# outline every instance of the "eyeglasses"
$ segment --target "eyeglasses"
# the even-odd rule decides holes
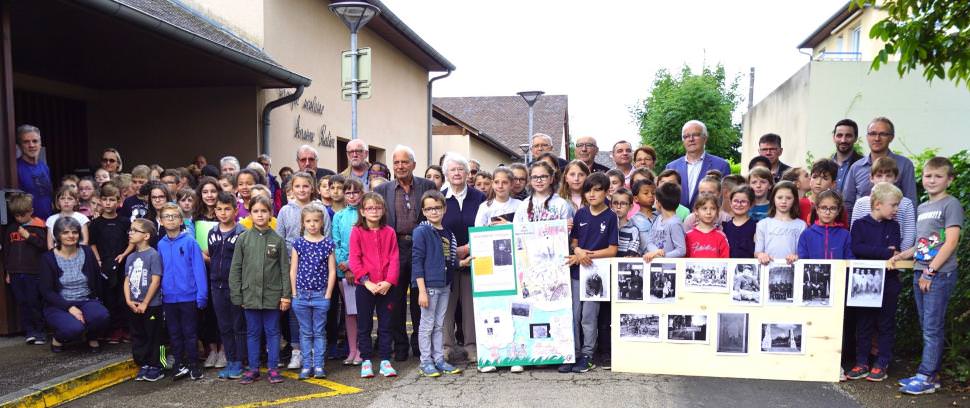
[[[614,201],[610,204],[612,204],[612,206],[617,207],[628,206],[632,204],[630,202]]]
[[[534,175],[529,178],[533,181],[540,182],[548,181],[549,180],[551,176],[549,175]]]
[[[746,205],[750,203],[748,200],[732,200],[731,203],[735,205]]]
[[[345,194],[346,195],[350,196],[351,195],[358,195],[362,193],[361,191],[346,191]]]
[[[361,149],[357,149],[359,150],[347,150],[347,154],[352,155],[361,155],[366,153],[368,151]]]
[[[512,180],[516,182],[526,182],[527,180],[527,178],[525,177],[513,177],[513,179]]]
[[[364,211],[369,212],[374,212],[383,210],[383,207],[381,206],[371,206],[367,207],[364,207]]]
[[[153,195],[149,198],[151,198],[151,200],[164,200],[168,198],[165,196],[157,196]]]
[[[871,131],[867,133],[867,136],[877,138],[887,138],[892,136],[895,134],[888,132],[877,132]]]
[[[147,234],[147,232],[132,228],[128,232],[129,234],[134,233],[138,233]]]
[[[831,206],[820,206],[816,208],[821,212],[831,213],[839,211],[839,207]]]
[[[104,163],[116,163],[117,161],[116,159],[112,158],[103,158],[100,160]]]
[[[550,144],[543,143],[539,143],[537,144],[533,144],[532,147],[534,149],[543,149],[552,148],[552,145]]]
[[[423,208],[423,211],[427,213],[438,213],[442,212],[444,207],[440,206],[435,206],[433,207],[427,207]]]
[[[590,148],[594,148],[598,146],[594,143],[578,143],[574,146],[579,149]]]
[[[701,133],[691,133],[687,134],[683,134],[682,137],[683,140],[694,139],[702,138],[704,135]]]
[[[387,172],[381,171],[372,171],[374,170],[370,171],[370,175],[382,177],[387,177]]]
[[[160,218],[164,220],[172,220],[181,219],[181,216],[174,214],[164,214],[166,215],[162,215]]]
[[[768,148],[759,148],[759,151],[762,152],[769,153],[776,152],[780,150],[780,148],[772,147]]]

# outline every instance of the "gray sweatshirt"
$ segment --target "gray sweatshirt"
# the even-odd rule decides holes
[[[802,232],[806,227],[806,223],[800,219],[796,219],[789,221],[782,221],[769,217],[758,222],[756,226],[755,241],[755,254],[765,252],[771,257],[775,259],[783,259],[789,255],[793,254],[797,254],[797,246],[799,238]]]
[[[686,256],[686,246],[685,233],[680,218],[675,215],[669,218],[664,219],[662,214],[655,219],[655,224],[651,228],[646,248],[648,253],[660,249],[664,249],[664,258],[677,258]]]
[[[302,227],[301,216],[302,208],[296,202],[292,201],[281,208],[277,216],[277,225],[276,232],[285,240],[287,249],[285,253],[289,256],[294,242],[301,237],[301,231]],[[323,212],[323,223],[321,226],[321,234],[327,237],[331,237],[331,221],[328,212],[322,203],[315,201],[309,204],[319,205]]]

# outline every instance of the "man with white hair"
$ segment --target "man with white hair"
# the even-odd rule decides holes
[[[318,167],[318,153],[316,149],[310,145],[304,144],[299,147],[297,151],[297,161],[299,169],[298,171],[302,171],[314,174],[317,180],[325,176],[335,174],[332,170]]]
[[[227,176],[235,176],[240,170],[240,162],[236,157],[232,156],[226,156],[220,159],[220,170],[222,175]]]
[[[382,196],[386,204],[385,212],[388,225],[396,231],[400,256],[399,284],[393,287],[390,292],[393,308],[391,316],[391,328],[395,361],[407,360],[409,347],[415,357],[420,355],[417,334],[419,329],[421,312],[418,303],[418,291],[414,288],[410,288],[410,296],[406,296],[410,287],[412,268],[411,256],[412,246],[412,233],[425,218],[421,210],[421,198],[424,193],[436,189],[436,184],[430,180],[412,175],[416,166],[415,153],[409,146],[397,145],[392,152],[392,168],[394,179],[375,188],[374,192]],[[412,328],[412,335],[408,338],[406,328],[406,307],[409,297]]]
[[[718,170],[723,175],[731,174],[730,167],[727,161],[712,154],[707,154],[705,148],[708,137],[708,132],[705,124],[698,120],[690,120],[682,126],[682,142],[686,152],[685,156],[679,158],[667,164],[666,169],[673,169],[679,174],[682,181],[681,190],[681,204],[688,208],[693,208],[693,204],[696,197],[699,182],[709,170]]]
[[[368,161],[369,153],[368,145],[362,139],[356,139],[348,142],[346,148],[346,154],[349,166],[339,174],[346,178],[352,178],[356,179],[362,183],[366,191],[370,191],[369,182],[369,171],[370,165]]]
[[[17,160],[17,170],[19,187],[33,196],[33,202],[34,216],[44,219],[52,214],[53,187],[49,167],[41,158],[42,145],[40,129],[34,126],[25,124],[17,127],[16,132],[16,141],[21,152],[21,156]]]
[[[562,171],[568,163],[564,158],[558,157],[557,153],[553,152],[553,140],[549,135],[542,133],[536,133],[532,136],[531,143],[531,160],[534,161],[543,153],[549,152],[557,155],[556,159],[559,167],[559,171]]]

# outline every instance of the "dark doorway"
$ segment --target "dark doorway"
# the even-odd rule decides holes
[[[67,173],[82,175],[90,173],[91,164],[88,157],[87,104],[83,101],[34,92],[14,89],[15,125],[30,124],[40,128],[47,161],[55,188],[60,185],[60,178]]]

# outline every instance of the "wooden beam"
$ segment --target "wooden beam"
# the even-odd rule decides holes
[[[432,127],[432,135],[464,135],[466,132],[462,127],[453,125],[436,125]]]

